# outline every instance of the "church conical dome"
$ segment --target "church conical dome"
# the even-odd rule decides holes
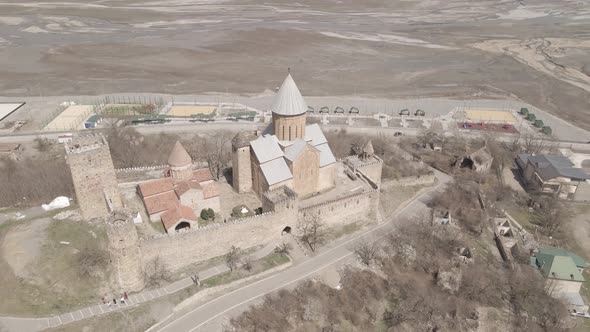
[[[291,75],[288,74],[274,98],[273,102],[271,106],[271,111],[275,114],[290,116],[300,115],[306,113],[308,107]]]
[[[181,167],[193,164],[192,163],[192,159],[180,142],[177,140],[169,156],[168,160],[168,164],[173,167]]]

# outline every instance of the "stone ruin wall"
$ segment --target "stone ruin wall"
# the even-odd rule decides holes
[[[295,210],[286,210],[278,213],[271,212],[221,224],[215,224],[171,235],[163,235],[155,238],[143,239],[140,243],[144,265],[159,257],[169,269],[173,271],[191,264],[225,255],[233,245],[244,249],[281,239],[283,229],[288,226],[295,229],[297,219]]]
[[[362,220],[371,219],[375,219],[379,200],[379,190],[368,191],[350,195],[345,197],[305,207],[299,209],[298,220],[304,220],[310,216],[315,214],[319,215],[324,223],[329,227],[341,226]]]

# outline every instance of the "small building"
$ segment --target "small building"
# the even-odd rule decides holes
[[[0,143],[0,158],[6,157],[12,160],[16,161],[20,159],[22,152],[22,148],[20,144],[16,143]]]
[[[463,157],[459,158],[455,161],[455,168],[464,168],[474,170],[474,171],[484,173],[489,171],[491,167],[493,162],[493,158],[486,145],[478,150],[470,154]]]
[[[540,155],[518,154],[516,162],[526,184],[530,189],[557,196],[564,199],[571,199],[575,198],[578,188],[581,184],[585,184],[590,177],[582,168],[572,167],[575,165],[568,158],[561,155]]]
[[[585,280],[582,274],[583,270],[588,267],[588,263],[578,255],[559,248],[540,248],[536,254],[531,259],[531,265],[539,270],[546,279],[546,284],[550,294],[554,297],[565,300],[569,305],[571,309],[584,312],[588,311],[588,305],[585,304],[579,293],[581,287]]]
[[[181,144],[177,141],[168,159],[169,167],[166,171],[166,177],[160,179],[144,182],[138,185],[138,193],[142,199],[151,222],[161,221],[167,232],[171,230],[178,230],[197,226],[199,212],[204,209],[211,209],[219,212],[220,207],[219,191],[209,169],[205,168],[193,170],[191,158]]]

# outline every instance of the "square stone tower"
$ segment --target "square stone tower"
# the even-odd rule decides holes
[[[65,144],[67,162],[70,168],[77,200],[83,216],[87,220],[89,219],[108,216],[111,211],[122,207],[122,202],[117,186],[116,176],[107,140],[102,134],[91,134],[77,136],[73,138],[72,142]]]
[[[252,191],[252,179],[251,156],[250,141],[255,140],[257,136],[253,133],[249,132],[239,132],[232,140],[232,183],[234,190],[239,193],[243,193]]]

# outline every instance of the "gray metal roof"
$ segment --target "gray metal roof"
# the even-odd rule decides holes
[[[585,180],[590,179],[590,176],[582,169],[573,167],[574,165],[569,159],[561,155],[537,155],[533,156],[528,156],[528,160],[533,164],[540,177],[544,180],[550,180],[557,177],[564,177],[574,179]],[[523,158],[520,155],[519,158]]]
[[[288,74],[279,90],[275,96],[271,107],[271,111],[276,114],[291,116],[305,114],[307,111],[307,105],[300,92],[296,84],[290,74]]]
[[[320,151],[320,167],[322,167],[336,162],[336,159],[327,143],[323,143],[314,147]]]
[[[312,125],[307,125],[305,128],[305,141],[311,141],[312,146],[316,146],[320,144],[327,143],[327,140],[318,124],[310,124]]]
[[[261,136],[257,139],[250,142],[251,147],[254,153],[261,164],[277,158],[283,157],[283,152],[279,146],[277,137],[273,135],[274,136]]]
[[[293,143],[286,148],[285,151],[284,157],[289,160],[294,161],[305,148],[307,144],[308,143],[301,139],[296,139]]]
[[[278,158],[262,164],[261,163],[260,167],[265,178],[268,184],[272,185],[292,178],[292,174],[289,168],[286,163],[284,158]]]

